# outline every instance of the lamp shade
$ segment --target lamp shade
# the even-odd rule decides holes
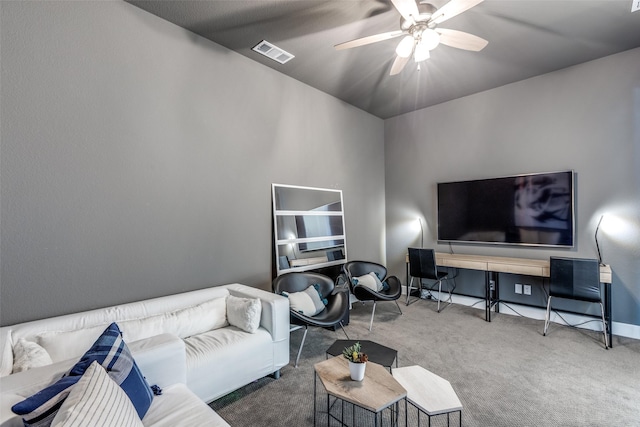
[[[415,41],[412,35],[407,35],[401,40],[396,49],[396,54],[402,58],[406,58],[410,57],[413,51]]]
[[[437,47],[440,41],[440,36],[435,30],[431,29],[425,29],[421,35],[421,44],[423,44],[427,50],[432,50]]]
[[[430,54],[429,49],[428,49],[426,44],[421,40],[416,46],[414,54],[414,60],[417,64],[418,63],[430,58]]]

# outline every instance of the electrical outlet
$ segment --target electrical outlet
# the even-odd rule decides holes
[[[640,10],[640,0],[633,0],[632,3],[631,12],[634,12]]]
[[[526,283],[523,287],[524,295],[531,295],[531,285],[526,285]]]
[[[523,290],[522,289],[522,284],[518,283],[516,283],[515,286],[515,293],[518,294],[522,294]]]

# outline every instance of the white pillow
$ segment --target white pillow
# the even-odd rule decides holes
[[[227,298],[227,316],[229,324],[250,333],[255,333],[260,325],[261,313],[261,303],[260,299],[242,298],[229,295]]]
[[[45,366],[53,363],[51,357],[43,347],[34,342],[28,341],[21,337],[13,348],[14,355],[13,372],[14,373],[25,371],[36,367]]]
[[[95,360],[87,369],[80,380],[72,387],[68,396],[52,421],[51,427],[76,427],[99,426],[137,427],[144,427],[130,399],[121,387],[109,377],[105,369]]]
[[[75,358],[84,354],[86,351],[104,331],[108,325],[99,325],[92,327],[70,331],[46,332],[36,336],[37,343],[47,351],[53,362],[57,362]]]
[[[374,291],[379,292],[383,289],[383,285],[379,278],[374,272],[371,272],[366,275],[361,276],[353,278],[352,281],[354,285],[361,285],[371,289]]]
[[[292,293],[282,292],[282,295],[288,297],[291,309],[307,316],[314,316],[322,311],[326,307],[317,289],[312,285],[303,291]]]

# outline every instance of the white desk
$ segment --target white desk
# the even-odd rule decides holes
[[[460,254],[452,254],[435,252],[437,266],[456,268],[477,270],[485,272],[485,320],[491,322],[491,308],[495,306],[497,311],[499,284],[495,273],[520,274],[541,277],[550,277],[550,261],[547,260],[489,256]],[[600,282],[604,284],[604,308],[607,327],[607,335],[611,338],[611,289],[612,271],[610,265],[600,265]],[[409,258],[407,253],[406,260],[406,283],[409,283]],[[491,291],[491,282],[495,283],[495,292],[496,298],[493,298]]]

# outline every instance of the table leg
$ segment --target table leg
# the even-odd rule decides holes
[[[330,396],[331,395],[327,394],[327,427],[330,427],[330,421],[331,417],[330,410]]]
[[[314,395],[313,400],[314,398],[313,407],[313,426],[315,427],[316,425],[316,409],[317,385],[317,371],[316,373],[314,369]]]

